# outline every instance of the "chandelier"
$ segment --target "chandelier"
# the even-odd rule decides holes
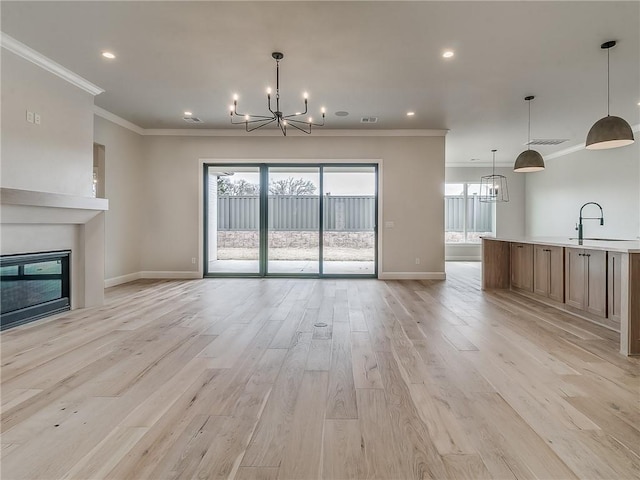
[[[233,104],[230,108],[230,113],[231,123],[235,125],[245,125],[246,132],[251,132],[275,122],[280,129],[283,135],[287,136],[287,127],[292,127],[307,134],[311,134],[311,130],[313,126],[319,127],[324,126],[325,114],[325,109],[321,108],[322,119],[322,123],[314,123],[312,118],[302,119],[308,112],[308,96],[306,92],[303,94],[304,102],[304,111],[286,115],[280,110],[279,73],[279,62],[283,59],[284,54],[280,52],[273,52],[272,55],[276,62],[276,79],[275,112],[273,108],[271,96],[271,88],[267,88],[268,109],[271,115],[259,115],[238,113],[237,108],[238,96],[234,94]],[[242,121],[233,121],[238,117],[242,118]]]
[[[492,174],[483,176],[481,178],[479,201],[481,202],[488,203],[509,202],[509,197],[507,179],[504,175],[496,174],[495,171],[495,156],[497,149],[491,150],[493,154],[492,169]]]

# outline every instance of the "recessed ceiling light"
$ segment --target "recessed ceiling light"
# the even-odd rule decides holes
[[[193,115],[193,113],[189,111],[185,111],[184,114],[185,116],[189,116]]]
[[[415,112],[411,111],[410,111],[405,115],[410,116],[414,116],[415,114]]]
[[[102,52],[102,56],[108,59],[114,59],[117,57],[112,53],[107,51],[103,51],[105,52]]]
[[[336,116],[341,117],[345,117],[349,115],[349,112],[345,111],[336,111],[335,114]]]
[[[454,56],[454,52],[450,50],[446,50],[448,51],[443,52],[442,56],[445,58],[450,58]]]
[[[639,101],[637,105],[640,106],[640,102]]]

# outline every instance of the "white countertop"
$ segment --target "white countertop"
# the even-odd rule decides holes
[[[526,243],[578,248],[582,248],[627,253],[640,253],[640,240],[624,240],[620,241],[602,240],[591,240],[585,239],[580,246],[578,240],[574,239],[559,237],[482,237],[483,239],[510,242]]]

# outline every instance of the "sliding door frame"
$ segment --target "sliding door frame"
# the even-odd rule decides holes
[[[379,254],[378,250],[379,212],[379,162],[324,162],[308,163],[292,162],[288,163],[280,162],[267,163],[243,162],[213,162],[205,161],[202,165],[203,184],[203,269],[204,277],[214,278],[219,277],[306,278],[377,278]],[[324,274],[324,258],[324,167],[373,167],[374,178],[374,272],[370,274]],[[319,218],[318,239],[319,243],[318,262],[318,273],[268,273],[268,195],[269,167],[281,168],[296,167],[318,168],[319,178]],[[259,272],[209,272],[209,248],[208,241],[209,221],[209,190],[208,171],[209,167],[227,168],[231,169],[239,167],[259,167],[260,184],[259,241]]]

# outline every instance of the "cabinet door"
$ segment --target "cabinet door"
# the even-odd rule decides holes
[[[511,284],[512,288],[521,288],[521,259],[522,257],[521,252],[523,248],[523,244],[511,243]]]
[[[617,252],[608,252],[608,318],[614,322],[617,328],[620,328],[621,312],[621,285],[622,279],[621,268],[622,254]]]
[[[582,249],[566,248],[565,253],[565,304],[581,309],[586,309],[586,290],[585,286],[586,270],[586,258]]]
[[[550,291],[550,251],[548,247],[543,245],[534,245],[534,293],[542,296],[549,297]]]
[[[511,245],[511,287],[521,289],[533,292],[533,245],[529,244],[513,243]]]
[[[549,265],[549,296],[550,298],[559,302],[564,302],[564,247],[555,247],[551,246],[548,247]]]
[[[522,276],[521,281],[522,285],[522,289],[528,292],[533,292],[533,246],[529,243],[525,243],[522,252]]]
[[[587,261],[588,272],[587,279],[587,311],[594,314],[606,318],[606,251],[585,250],[585,254]]]

